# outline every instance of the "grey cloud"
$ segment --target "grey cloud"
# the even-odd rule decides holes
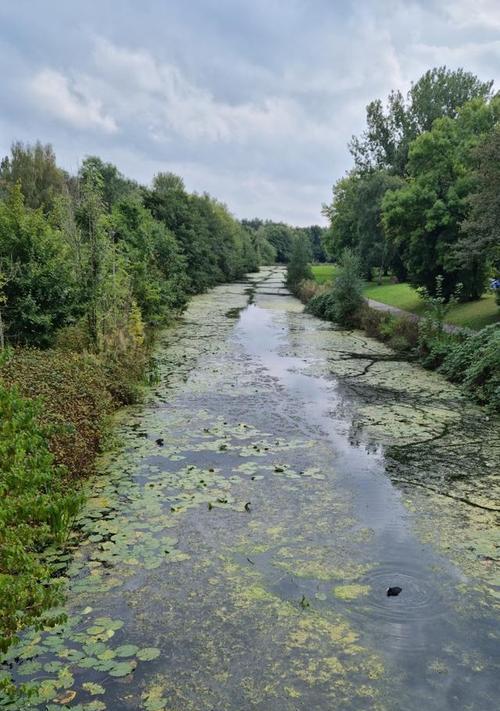
[[[364,127],[364,106],[373,98],[386,96],[392,87],[404,89],[428,67],[444,63],[468,68],[485,78],[497,78],[500,66],[499,11],[494,0],[427,0],[408,2],[389,0],[346,2],[291,0],[194,0],[190,2],[153,0],[117,0],[80,2],[20,0],[0,8],[0,63],[4,66],[0,123],[0,150],[5,153],[13,139],[51,141],[63,165],[73,171],[85,153],[96,153],[116,163],[122,171],[146,183],[157,170],[178,170],[191,190],[207,190],[228,204],[238,216],[262,216],[302,224],[321,221],[321,203],[329,198],[332,183],[351,166],[346,142]]]

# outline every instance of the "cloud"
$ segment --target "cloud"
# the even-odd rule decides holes
[[[94,54],[95,64],[100,68],[101,80],[108,84],[108,95],[114,95],[123,110],[129,111],[132,104],[132,111],[142,115],[147,121],[156,140],[168,139],[171,132],[192,142],[204,141],[228,143],[247,143],[253,139],[275,139],[296,136],[304,122],[301,107],[289,98],[281,96],[262,96],[260,101],[232,103],[216,98],[209,88],[199,85],[193,81],[176,65],[159,62],[148,50],[130,50],[100,38],[96,42]]]
[[[88,0],[84,3],[50,0],[51,13],[29,0],[0,4],[0,63],[10,67],[2,82],[3,109],[0,115],[0,151],[7,151],[12,140],[51,141],[63,166],[72,171],[85,154],[98,154],[137,180],[148,183],[157,170],[179,171],[190,190],[209,191],[241,216],[257,215],[302,224],[321,221],[321,204],[330,198],[332,184],[352,166],[347,141],[365,127],[365,107],[372,99],[385,98],[393,87],[404,91],[430,67],[444,64],[473,71],[483,80],[500,78],[500,7],[497,0],[362,0],[358,2],[255,0],[250,4],[240,0],[144,0],[140,8],[131,0]]]
[[[451,20],[458,28],[465,28],[469,30],[477,28],[498,32],[500,29],[500,6],[497,0],[454,0],[451,2],[447,1],[445,4],[445,10]]]
[[[89,129],[96,128],[107,133],[114,133],[117,129],[117,125],[112,117],[104,113],[100,101],[88,95],[77,82],[72,82],[61,73],[50,69],[44,69],[36,73],[29,83],[29,88],[38,108],[57,118],[61,121],[79,129]]]

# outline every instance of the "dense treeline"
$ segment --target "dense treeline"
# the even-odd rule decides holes
[[[258,268],[262,251],[271,251],[263,238],[257,239],[234,218],[223,205],[207,195],[188,194],[180,177],[170,174],[157,174],[151,188],[140,186],[120,174],[116,167],[93,157],[85,158],[77,176],[69,176],[57,166],[51,146],[15,144],[0,168],[0,262],[3,340],[12,344],[51,345],[64,328],[78,329],[78,338],[94,351],[103,351],[110,345],[116,347],[117,337],[128,339],[127,331],[132,321],[136,328],[158,325],[184,304],[189,295]]]
[[[425,367],[436,369],[465,389],[474,399],[496,411],[500,405],[500,324],[493,324],[476,333],[450,333],[444,323],[447,312],[456,302],[480,299],[490,279],[500,306],[500,96],[492,94],[492,82],[482,82],[471,73],[441,67],[428,71],[412,86],[405,99],[399,90],[391,92],[385,106],[380,99],[367,105],[367,128],[361,136],[353,138],[350,147],[355,166],[333,186],[333,201],[323,209],[331,224],[323,236],[326,251],[338,264],[332,283],[320,285],[310,278],[306,246],[293,251],[288,270],[288,285],[307,305],[308,312],[346,328],[359,327],[406,356],[418,359]],[[408,282],[419,289],[425,313],[420,321],[410,315],[398,316],[370,308],[363,297],[364,281],[384,277]]]
[[[276,256],[265,235],[246,228],[220,203],[207,195],[189,194],[180,177],[168,173],[156,175],[150,188],[124,177],[115,166],[93,156],[85,158],[77,175],[70,175],[58,166],[52,146],[15,144],[0,164],[0,651],[7,649],[20,629],[44,616],[50,623],[50,608],[61,599],[61,590],[45,550],[66,541],[80,502],[76,480],[91,471],[111,413],[119,404],[133,401],[148,370],[148,344],[154,328],[168,322],[182,310],[191,295],[222,282],[236,279]]]
[[[273,250],[265,253],[267,259],[266,263],[276,262],[281,263],[288,263],[291,259],[295,243],[298,239],[303,242],[309,259],[315,262],[325,262],[327,258],[324,242],[326,228],[316,225],[305,227],[293,227],[283,223],[278,223],[268,220],[264,221],[259,219],[247,220],[243,219],[241,224],[253,234],[257,243],[263,242],[271,245]]]
[[[411,86],[406,98],[398,91],[391,92],[385,105],[379,99],[367,106],[367,128],[361,136],[353,138],[350,147],[354,162],[352,170],[334,185],[332,203],[323,209],[331,223],[324,242],[331,257],[337,260],[345,248],[350,248],[358,255],[364,277],[371,280],[375,274],[389,274],[436,294],[436,278],[441,275],[443,295],[447,298],[460,289],[460,300],[478,299],[484,291],[488,277],[497,277],[500,267],[500,250],[498,237],[500,180],[498,161],[500,97],[492,94],[492,82],[482,82],[472,74],[461,69],[453,71],[441,66],[427,72]]]

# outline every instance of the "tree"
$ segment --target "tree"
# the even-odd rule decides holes
[[[346,249],[342,254],[339,264],[339,270],[334,280],[331,292],[331,296],[333,304],[332,312],[333,320],[343,326],[348,327],[355,325],[356,317],[363,302],[363,282],[360,275],[360,265],[359,258],[352,250]]]
[[[334,278],[330,290],[317,293],[308,301],[306,311],[320,318],[335,322],[344,327],[350,328],[358,323],[360,309],[363,303],[363,282],[360,276],[360,265],[359,258],[352,249],[345,249],[339,259],[339,269]]]
[[[57,329],[72,320],[77,308],[76,299],[77,293],[67,247],[60,232],[52,228],[40,209],[33,211],[25,206],[20,182],[9,190],[8,200],[0,201],[0,274],[4,275],[2,297],[6,339],[12,342],[36,345],[48,345]]]
[[[383,197],[388,190],[398,190],[404,183],[401,179],[382,170],[369,172],[365,174],[354,171],[338,181],[333,190],[334,196],[331,205],[324,206],[324,213],[330,220],[330,228],[324,236],[324,242],[330,257],[337,260],[345,248],[353,250],[359,257],[361,270],[365,279],[371,280],[374,268],[384,271],[390,268],[397,274],[398,278],[404,278],[405,274],[396,250],[386,241],[381,221],[381,209]]]
[[[469,198],[470,211],[468,217],[461,226],[462,235],[457,246],[457,258],[461,265],[466,265],[471,258],[479,260],[485,257],[490,263],[495,271],[497,276],[500,271],[500,126],[496,125],[490,133],[479,143],[472,156],[474,162],[476,185]]]
[[[287,285],[292,291],[296,290],[300,283],[304,280],[313,278],[312,272],[310,266],[310,258],[309,241],[303,236],[300,235],[295,238],[291,257],[287,269],[287,276],[286,281]]]
[[[155,220],[150,211],[145,208],[139,194],[129,194],[114,205],[108,224],[116,247],[126,260],[126,270],[130,274],[132,293],[141,310],[142,316],[149,325],[156,325],[162,322],[174,311],[185,306],[187,281],[185,270],[185,263],[176,240],[170,231],[161,223]]]
[[[12,144],[10,157],[6,156],[0,164],[0,194],[7,196],[10,189],[20,182],[26,206],[33,209],[42,208],[46,214],[51,210],[56,197],[66,191],[64,171],[57,167],[55,154],[50,144],[42,145],[39,141],[33,145],[17,142]]]
[[[401,190],[387,192],[382,202],[383,224],[389,239],[399,251],[407,268],[410,282],[416,286],[424,286],[431,294],[435,293],[436,276],[443,275],[443,295],[449,298],[460,282],[463,286],[462,298],[469,299],[479,298],[484,290],[486,271],[486,256],[484,252],[469,255],[467,262],[461,256],[461,224],[467,216],[469,201],[475,182],[472,168],[473,149],[492,128],[500,115],[500,97],[487,103],[477,98],[461,109],[456,119],[444,118],[435,120],[431,131],[422,134],[411,144],[408,163],[409,181]]]
[[[259,231],[264,239],[265,239],[273,246],[276,251],[276,262],[286,264],[290,259],[293,247],[293,238],[292,229],[287,225],[283,223],[275,223],[270,221],[266,221]]]
[[[442,117],[456,118],[459,110],[464,104],[475,98],[488,100],[493,85],[492,81],[482,82],[473,74],[462,69],[451,70],[444,66],[429,70],[416,82],[411,87],[405,99],[399,90],[390,93],[385,107],[380,99],[371,102],[366,108],[367,128],[360,137],[353,137],[349,147],[358,169],[364,171],[372,169],[386,169],[393,173],[404,176],[410,143],[423,132],[430,131],[435,120]]]
[[[250,236],[256,255],[259,264],[263,264],[267,265],[276,263],[277,258],[277,248],[266,238],[266,229],[264,229],[265,224],[269,225],[270,223],[257,218],[252,219],[245,219],[241,220],[241,225]]]
[[[321,263],[326,261],[326,253],[324,245],[324,236],[327,229],[316,224],[308,227],[295,228],[294,232],[297,234],[300,233],[308,240],[312,261]]]
[[[89,170],[91,166],[95,172],[100,174],[102,181],[102,200],[107,209],[111,209],[115,203],[134,192],[139,190],[138,184],[134,181],[127,178],[120,172],[116,166],[111,163],[102,161],[98,156],[87,156],[84,161],[85,170]]]

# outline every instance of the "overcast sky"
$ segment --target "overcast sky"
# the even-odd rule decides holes
[[[1,73],[0,152],[6,154],[13,140],[52,142],[61,165],[73,172],[86,154],[96,154],[116,164],[122,172],[146,184],[157,171],[172,171],[182,175],[189,190],[206,191],[225,202],[237,217],[264,217],[302,225],[321,222],[321,203],[330,200],[331,186],[351,165],[346,142],[364,127],[364,107],[372,98],[385,97],[393,87],[406,91],[411,81],[435,65],[462,66],[500,87],[500,0],[358,0],[350,2],[335,0],[0,0],[0,59]]]

